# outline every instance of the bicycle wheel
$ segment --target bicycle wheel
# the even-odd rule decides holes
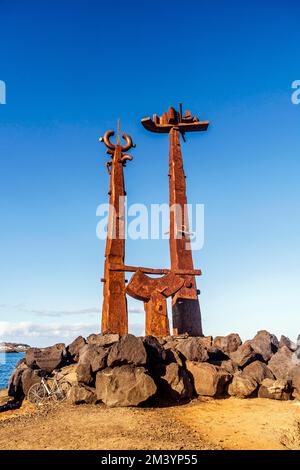
[[[35,383],[37,384],[32,385],[29,390],[28,393],[27,398],[29,402],[35,405],[41,405],[44,401],[46,398],[46,391],[44,386],[40,383]]]
[[[53,391],[52,389],[52,394],[51,394],[54,401],[59,402],[61,402],[68,398],[71,388],[71,387],[70,383],[64,380],[57,383]]]

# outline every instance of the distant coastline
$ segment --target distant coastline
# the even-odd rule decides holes
[[[2,342],[1,344],[0,342],[0,353],[7,353],[7,354],[11,353],[15,353],[26,352],[31,346],[27,344],[21,343]]]
[[[9,379],[19,361],[25,357],[25,351],[21,350],[25,348],[23,344],[18,348],[19,344],[13,344],[11,348],[3,348],[3,344],[0,344],[1,348],[0,357],[0,390],[7,390]],[[16,348],[14,352],[12,351],[13,347]],[[1,402],[1,395],[0,397],[0,404]]]

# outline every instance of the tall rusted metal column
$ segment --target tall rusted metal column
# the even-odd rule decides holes
[[[168,111],[161,116],[154,115],[153,120],[149,118],[142,119],[142,123],[145,128],[153,132],[164,133],[169,133],[170,144],[169,151],[169,194],[170,216],[170,246],[171,272],[177,272],[181,270],[194,271],[192,252],[190,248],[190,240],[187,207],[186,187],[181,148],[180,137],[187,132],[203,131],[207,130],[209,123],[206,121],[200,122],[197,117],[192,117],[188,110],[182,116],[182,110],[178,111],[171,107]],[[184,285],[172,296],[173,333],[178,334],[187,333],[192,336],[202,336],[201,314],[195,277],[192,273],[191,275],[186,275]]]
[[[178,127],[174,127],[170,130],[169,137],[170,141],[169,154],[169,194],[170,216],[170,236],[169,240],[171,264],[171,270],[185,269],[190,270],[194,269],[192,253],[190,246],[187,206],[186,187],[180,141],[180,131]],[[196,283],[195,276],[186,276],[184,286],[172,297],[173,330],[175,334],[188,333],[192,336],[202,336],[201,315]]]
[[[120,142],[119,125],[118,126],[118,135],[117,144],[115,145],[110,142],[110,137],[114,135],[114,131],[107,131],[101,139],[108,148],[107,152],[111,157],[111,161],[106,164],[110,177],[108,230],[105,253],[104,278],[101,280],[104,284],[103,291],[102,325],[101,328],[102,333],[117,333],[123,335],[128,333],[128,323],[126,293],[125,276],[125,272],[110,270],[111,264],[123,265],[125,254],[125,194],[123,167],[127,160],[132,160],[131,156],[124,153],[132,147],[135,147],[130,136],[126,134],[122,136],[126,142],[126,146],[121,146]]]

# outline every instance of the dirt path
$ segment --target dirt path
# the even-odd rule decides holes
[[[129,408],[107,408],[103,405],[88,405],[74,406],[66,404],[60,405],[55,408],[44,408],[38,411],[26,402],[20,410],[11,411],[0,414],[0,449],[110,449],[114,450],[153,449],[211,449],[215,448],[234,449],[286,449],[281,443],[281,437],[286,430],[291,430],[296,420],[300,420],[300,407],[294,402],[283,402],[261,399],[242,400],[231,398],[224,400],[199,399],[182,406],[155,409]]]
[[[195,401],[185,408],[178,407],[176,410],[176,419],[185,424],[187,424],[200,435],[214,445],[221,445],[224,449],[239,450],[283,450],[287,448],[281,444],[281,437],[287,433],[294,432],[295,423],[300,420],[300,403],[293,401],[281,401],[262,399],[244,399],[230,398],[221,400],[204,399]],[[296,438],[300,437],[298,434]]]
[[[0,416],[0,449],[109,449],[113,450],[156,449],[212,449],[213,447],[203,441],[197,433],[184,424],[177,421],[173,414],[174,408],[154,409],[118,408],[107,408],[103,405],[83,405],[79,406],[63,405],[51,409],[38,412],[33,411],[29,405],[25,404],[21,410],[4,413]]]

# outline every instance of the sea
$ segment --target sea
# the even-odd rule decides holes
[[[8,384],[8,381],[18,361],[23,358],[25,354],[22,352],[18,352],[20,353],[0,353],[0,390],[4,388],[7,388]]]

